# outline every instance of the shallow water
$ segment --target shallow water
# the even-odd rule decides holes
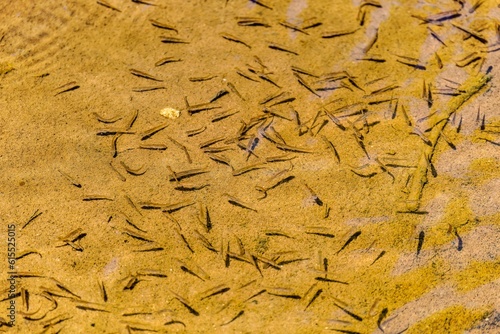
[[[0,206],[5,239],[15,234],[15,251],[1,249],[5,272],[17,272],[12,282],[5,280],[2,319],[9,321],[8,305],[15,305],[14,327],[2,326],[9,333],[130,333],[139,331],[221,333],[259,332],[328,333],[496,333],[499,329],[500,198],[499,193],[500,124],[496,75],[499,8],[491,1],[477,3],[406,1],[357,1],[332,4],[327,1],[204,1],[26,2],[3,6],[0,34],[0,137]]]

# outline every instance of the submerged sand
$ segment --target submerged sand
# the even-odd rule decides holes
[[[496,333],[500,331],[500,148],[500,103],[497,80],[500,9],[492,2],[378,1],[245,1],[108,1],[28,1],[1,5],[0,52],[0,191],[1,235],[8,239],[8,225],[16,224],[16,289],[9,299],[8,248],[2,247],[2,331],[17,333],[125,333],[144,332],[231,333],[404,333]],[[15,327],[8,327],[11,300],[16,306]]]

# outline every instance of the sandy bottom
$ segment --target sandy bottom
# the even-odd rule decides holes
[[[500,93],[497,82],[500,10],[493,1],[342,1],[269,0],[129,1],[47,1],[5,2],[0,8],[0,234],[5,242],[0,251],[2,273],[0,331],[16,333],[324,333],[500,333]]]

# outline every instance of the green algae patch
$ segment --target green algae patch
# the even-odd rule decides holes
[[[470,164],[467,176],[475,181],[479,185],[493,178],[500,177],[500,163],[497,158],[488,157],[480,158],[475,160]]]
[[[434,289],[444,281],[444,260],[437,259],[424,267],[418,268],[397,276],[393,276],[388,279],[391,275],[387,270],[380,270],[380,268],[369,271],[366,274],[369,279],[363,279],[363,284],[358,285],[350,291],[355,291],[355,295],[347,297],[343,296],[344,299],[359,299],[363,296],[371,296],[372,301],[378,299],[380,300],[375,311],[379,311],[386,307],[390,318],[391,312],[413,301],[417,300],[426,293]],[[376,330],[377,326],[377,316],[371,316],[369,322],[370,330]],[[393,254],[388,254],[386,261],[396,262],[398,257]],[[370,305],[366,304],[361,308],[369,309]],[[387,264],[383,267],[388,268],[392,266]]]
[[[455,232],[458,228],[461,234],[467,232],[477,226],[478,221],[469,205],[469,200],[466,196],[462,196],[451,200],[446,207],[444,214],[440,221],[427,231],[426,236],[426,242],[434,247],[445,244],[456,238]]]
[[[454,278],[457,283],[457,289],[463,292],[472,290],[476,288],[500,278],[500,259],[496,259],[496,261],[492,262],[473,262],[465,269],[456,274]]]
[[[410,334],[431,333],[461,333],[468,329],[472,328],[477,323],[487,317],[490,311],[485,309],[468,309],[462,306],[453,306],[436,313],[410,327],[406,333]]]

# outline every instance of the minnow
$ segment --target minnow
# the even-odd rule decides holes
[[[251,46],[246,43],[237,37],[234,36],[226,33],[220,33],[219,35],[223,38],[229,41],[241,44],[247,47],[247,48],[251,49]]]
[[[185,207],[193,205],[196,202],[190,201],[182,201],[184,202],[180,202],[173,204],[162,204],[148,203],[150,202],[144,203],[140,203],[141,208],[144,209],[160,209],[164,212],[168,212],[169,213],[180,210],[181,209]]]
[[[361,231],[357,231],[351,236],[336,254],[338,254],[345,248],[353,241],[355,240],[361,235]]]
[[[181,62],[182,60],[183,59],[172,57],[166,57],[159,60],[155,63],[156,68],[157,67],[170,63],[177,62]]]
[[[232,176],[238,176],[249,172],[252,171],[268,167],[266,163],[257,163],[259,164],[255,164],[247,166],[237,169],[233,170]]]
[[[332,328],[331,330],[333,330],[341,333],[350,334],[361,334],[361,332],[347,330],[339,329]]]
[[[176,320],[173,320],[169,321],[163,324],[166,326],[169,325],[177,324],[184,325],[182,326],[186,327],[185,323],[181,322],[183,321]]]
[[[459,67],[464,67],[469,65],[474,62],[478,61],[482,59],[483,58],[476,53],[478,52],[474,52],[472,53],[463,59],[456,62],[456,66]]]
[[[21,259],[29,255],[36,254],[40,256],[42,259],[42,254],[37,251],[26,251],[22,252],[15,257],[16,261],[17,260]]]
[[[204,279],[194,272],[185,266],[181,265],[180,268],[181,270],[194,276],[198,278],[203,281],[205,281]]]
[[[134,69],[130,69],[130,73],[135,76],[159,82],[163,82],[163,80],[161,79],[159,79],[145,72]]]
[[[302,85],[305,88],[310,92],[318,97],[320,97],[320,95],[312,88],[311,87],[298,73],[294,72],[293,74],[297,79],[297,80],[301,86]]]
[[[222,141],[227,139],[227,137],[219,137],[212,139],[208,141],[204,142],[199,145],[199,148],[202,149]]]
[[[132,231],[126,228],[124,228],[122,232],[123,233],[135,239],[142,241],[151,243],[155,241],[148,239],[147,238],[140,235],[135,232]]]
[[[101,5],[107,8],[114,10],[118,12],[120,12],[122,11],[118,8],[113,6],[106,1],[104,0],[96,0],[97,4]]]
[[[268,291],[265,289],[263,289],[246,299],[244,302],[248,301]]]
[[[253,26],[270,27],[270,25],[268,24],[259,17],[236,17],[237,23],[238,25],[243,26]]]
[[[83,186],[80,183],[70,176],[59,169],[58,168],[59,173],[63,176],[73,185],[78,188],[80,188]]]
[[[412,132],[409,134],[415,134],[419,136],[425,144],[432,147],[433,145],[432,141],[427,138],[418,128],[414,128]]]
[[[198,316],[201,314],[197,311],[191,306],[189,304],[186,300],[178,295],[174,294],[177,296],[173,297],[178,300],[180,302],[187,308],[190,313],[196,316]]]
[[[189,44],[190,42],[180,38],[174,37],[162,36],[161,38],[160,36],[162,44],[163,43],[174,44]]]
[[[126,129],[129,130],[131,129],[135,122],[138,116],[138,111],[137,109],[133,111],[131,116],[128,122],[127,123]]]
[[[153,19],[149,19],[150,23],[155,27],[162,29],[174,31],[174,32],[178,33],[178,31],[175,27],[161,22]]]
[[[232,168],[230,161],[227,157],[219,155],[211,154],[212,153],[207,153],[207,156],[214,161],[218,163],[220,163],[228,166]]]
[[[458,29],[468,34],[472,37],[477,40],[483,44],[488,44],[488,40],[471,31],[466,29],[462,27],[452,23],[452,27],[453,26]]]
[[[280,162],[289,161],[294,159],[298,157],[297,156],[285,154],[285,155],[276,156],[268,157],[266,158],[266,162],[269,163]]]
[[[296,147],[278,143],[276,143],[275,146],[279,149],[285,151],[301,153],[312,153],[315,151],[309,150],[311,149]]]
[[[204,104],[193,105],[188,107],[187,110],[190,115],[204,111],[216,109],[220,109],[222,107],[216,105],[214,106],[209,103],[202,103]]]
[[[385,255],[386,251],[385,250],[381,252],[374,260],[370,265],[370,266],[372,265],[377,261],[384,255]]]
[[[122,161],[120,161],[120,163],[128,173],[135,176],[139,176],[144,174],[147,170],[143,164],[143,166],[136,169],[133,169],[131,168]]]
[[[230,82],[227,82],[227,85],[232,92],[238,96],[241,100],[245,101],[245,97],[244,99],[243,97],[236,88],[235,85]]]
[[[420,231],[418,239],[417,252],[416,251],[417,258],[420,253],[423,245],[425,236],[425,232],[424,231]]]
[[[224,146],[220,147],[211,147],[205,148],[203,149],[203,153],[219,153],[225,151],[231,150],[235,149],[231,146]]]
[[[424,65],[412,63],[405,61],[400,60],[400,59],[395,60],[400,63],[414,68],[420,70],[426,70],[426,67]]]
[[[269,295],[281,297],[285,298],[296,299],[300,299],[303,298],[299,295],[293,294],[282,294],[267,292]]]
[[[307,232],[306,230],[305,234],[316,235],[325,237],[330,238],[334,238],[335,236],[335,235],[330,233],[316,232]]]
[[[236,69],[236,73],[246,79],[254,82],[258,82],[258,80],[251,78],[251,77],[240,70],[238,69]]]
[[[429,31],[431,35],[432,36],[439,42],[446,47],[447,46],[441,38],[429,27],[426,28],[429,30]]]
[[[207,128],[206,126],[202,126],[202,127],[197,129],[189,130],[185,132],[188,137],[191,137],[199,134],[205,131]]]
[[[401,87],[399,85],[393,84],[373,91],[368,95],[374,95],[382,93],[396,89]]]
[[[496,146],[500,146],[500,142],[495,142],[489,139],[480,137],[480,138],[477,139],[481,139],[492,144]]]
[[[233,322],[244,314],[244,310],[241,310],[238,314],[228,321],[220,325],[220,326],[224,326],[229,324]]]
[[[276,94],[272,94],[266,97],[261,101],[260,100],[259,104],[266,104],[275,99],[286,94],[286,92],[280,92]]]
[[[384,318],[387,316],[388,312],[388,308],[384,308],[379,315],[377,322],[377,325],[379,329],[383,332],[385,332],[384,331],[381,326],[381,324]]]
[[[126,223],[138,230],[142,232],[146,233],[148,232],[140,228],[136,225],[133,223],[132,223],[131,219],[124,214],[123,215],[125,219]]]
[[[357,175],[361,177],[368,178],[370,178],[378,174],[377,172],[373,172],[368,174],[364,174],[354,171],[356,170],[350,169],[351,171],[352,172]]]
[[[230,288],[223,285],[222,285],[208,291],[208,292],[203,293],[205,296],[200,299],[203,300],[217,295],[222,294],[230,290]]]
[[[285,47],[274,43],[270,43],[268,46],[270,49],[284,52],[289,53],[294,55],[298,55],[298,53],[289,49],[285,48]]]
[[[311,196],[314,200],[315,203],[320,206],[323,206],[324,203],[323,202],[317,195],[308,185],[304,183],[304,185],[307,189],[309,192]]]
[[[337,127],[343,131],[347,130],[345,129],[347,128],[343,125],[341,123],[338,118],[337,118],[329,111],[325,109],[323,109],[324,112],[328,117]]]
[[[304,20],[303,23],[302,29],[306,30],[309,29],[317,27],[322,25],[322,22],[317,21],[317,19],[316,17],[312,17],[312,18]]]
[[[228,198],[228,202],[233,205],[236,206],[247,209],[252,211],[256,212],[258,211],[254,209],[247,204],[236,198],[228,194],[223,194],[226,195]]]
[[[157,90],[163,89],[167,89],[166,88],[165,86],[150,86],[148,87],[136,87],[132,88],[132,91],[135,92],[145,92]]]
[[[284,27],[290,29],[294,31],[300,32],[304,34],[309,35],[306,31],[299,27],[288,22],[284,21],[279,21],[278,23]]]
[[[325,39],[329,39],[331,38],[343,36],[352,34],[359,30],[359,28],[352,30],[345,30],[335,31],[323,33],[321,37]]]
[[[158,6],[155,3],[142,0],[132,0],[133,3],[141,4],[145,5],[154,6]]]
[[[96,135],[101,136],[108,136],[120,134],[135,134],[135,132],[126,130],[114,129],[98,129]]]
[[[249,1],[264,8],[272,10],[273,8],[268,5],[264,3],[259,0],[251,0]]]
[[[304,309],[304,311],[320,296],[323,291],[322,289],[318,289],[307,305]]]
[[[172,175],[169,177],[169,181],[173,182],[174,181],[179,181],[183,179],[210,172],[210,170],[206,168],[199,168],[195,169],[192,169],[180,172],[172,172]]]
[[[158,150],[163,151],[167,149],[168,148],[167,145],[161,144],[142,144],[138,147],[141,149],[152,150]]]
[[[238,111],[237,111],[230,110],[215,114],[210,120],[213,123],[220,121],[236,114],[240,112]]]
[[[337,283],[347,285],[349,284],[346,282],[336,280],[322,277],[315,277],[315,280],[324,282],[333,283]]]
[[[338,164],[339,163],[341,162],[340,157],[337,150],[336,149],[332,142],[328,140],[325,136],[321,136],[322,138],[328,146],[331,149],[335,156]]]
[[[456,231],[454,231],[458,241],[457,250],[460,251],[463,249],[463,243],[462,239],[459,235],[456,229],[454,230]]]
[[[212,75],[206,75],[208,76],[200,77],[191,77],[190,76],[189,81],[194,82],[208,81],[213,79],[217,77],[218,76]]]
[[[143,132],[142,134],[141,141],[143,141],[151,137],[155,134],[164,129],[168,127],[169,124],[167,123],[163,124],[161,124]]]
[[[280,86],[268,76],[264,74],[259,74],[258,77],[263,80],[277,87],[278,88],[283,88]]]
[[[461,14],[459,10],[449,10],[451,11],[446,11],[428,16],[426,17],[422,17],[415,15],[411,15],[414,17],[424,21],[426,23],[438,23],[444,21],[453,19],[461,16]]]
[[[102,312],[111,313],[110,311],[103,309],[92,307],[80,305],[77,305],[76,308],[87,311],[93,311]]]
[[[122,119],[123,119],[123,117],[122,115],[118,115],[113,117],[107,118],[105,118],[101,116],[95,112],[93,112],[93,114],[99,122],[109,124],[114,123]]]
[[[203,184],[201,185],[179,185],[173,188],[176,190],[183,191],[195,191],[203,189],[211,185],[209,184]]]
[[[152,248],[140,250],[134,250],[133,252],[145,253],[150,252],[162,251],[165,250],[163,247],[154,247]]]
[[[362,321],[363,319],[363,318],[350,311],[334,302],[333,304],[339,308],[347,314],[353,318],[358,321]]]
[[[113,198],[107,197],[108,196],[96,195],[88,195],[83,198],[83,201],[93,201],[104,200],[113,201]]]
[[[294,72],[301,74],[302,74],[316,78],[318,78],[318,76],[310,72],[296,66],[291,66],[291,70]]]
[[[195,230],[196,237],[201,241],[204,247],[211,251],[215,253],[219,253],[218,252],[215,248],[209,241],[209,240],[202,235],[202,234]]]
[[[74,81],[73,81],[63,85],[56,89],[56,90],[60,90],[54,96],[75,90],[81,87]]]
[[[267,236],[280,236],[288,238],[292,238],[293,240],[293,237],[291,237],[288,235],[282,232],[278,231],[266,231],[265,234]]]
[[[296,177],[292,175],[290,175],[276,182],[272,185],[267,187],[257,186],[254,188],[258,191],[263,193],[263,197],[259,198],[259,200],[263,199],[267,197],[267,193],[268,191],[288,182],[294,179]]]

